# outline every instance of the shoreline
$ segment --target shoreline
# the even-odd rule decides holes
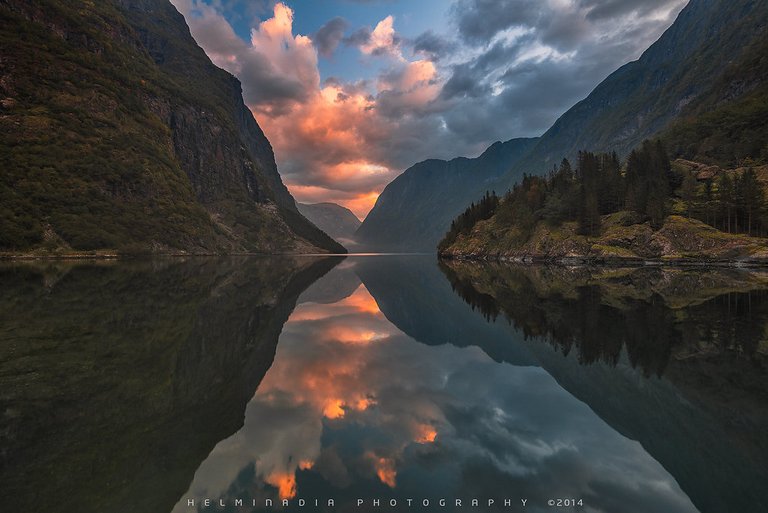
[[[92,254],[80,253],[56,254],[0,254],[0,262],[44,260],[56,261],[73,260],[131,260],[161,258],[230,257],[299,257],[303,256],[314,257],[332,257],[349,256],[344,253],[250,253],[246,252],[230,253],[186,253],[147,253],[135,254],[101,253]]]
[[[544,265],[568,267],[574,266],[616,268],[629,267],[659,267],[682,268],[768,268],[768,259],[756,259],[736,260],[732,259],[662,258],[639,258],[619,257],[607,258],[603,257],[569,256],[556,257],[522,256],[438,254],[438,260],[451,261],[501,263],[520,265]]]
[[[259,257],[288,257],[333,258],[353,256],[422,256],[435,255],[439,261],[454,261],[484,263],[499,263],[530,266],[539,265],[571,267],[602,267],[606,268],[647,267],[692,268],[768,268],[768,259],[717,259],[695,258],[650,258],[569,256],[547,257],[529,255],[519,256],[510,256],[486,254],[418,253],[273,253],[251,253],[247,252],[225,253],[185,253],[181,252],[167,253],[123,254],[110,252],[106,253],[29,254],[0,254],[0,262],[53,261],[97,261],[138,260],[162,258]]]

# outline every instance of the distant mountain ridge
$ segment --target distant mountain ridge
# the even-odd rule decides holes
[[[748,157],[768,159],[768,131],[764,128],[768,113],[768,45],[764,36],[768,31],[768,2],[753,0],[691,0],[668,30],[636,60],[621,67],[599,84],[589,95],[566,112],[539,138],[508,164],[508,168],[495,176],[483,176],[478,184],[469,178],[456,188],[466,187],[467,194],[444,194],[442,181],[451,183],[453,175],[466,164],[460,158],[449,161],[426,161],[410,168],[388,186],[358,232],[358,240],[375,248],[396,248],[402,250],[434,250],[433,240],[440,239],[449,223],[443,219],[437,204],[457,202],[453,210],[462,210],[490,189],[502,194],[526,175],[547,173],[565,157],[574,161],[579,150],[615,152],[624,157],[643,140],[652,137],[663,137],[672,155],[735,168],[741,159]],[[427,203],[423,207],[413,203],[419,199]]]
[[[531,152],[517,162],[506,178],[508,186],[518,180],[523,173],[540,174],[548,171],[563,158],[574,159],[579,150],[596,152],[615,151],[622,157],[644,140],[660,133],[674,120],[687,112],[686,107],[693,104],[704,110],[725,101],[732,101],[751,89],[726,75],[729,65],[738,59],[754,42],[764,40],[768,25],[768,3],[758,0],[691,0],[671,26],[638,59],[619,68],[596,87],[589,95],[566,112],[542,136]],[[733,85],[725,95],[711,95],[719,80]],[[708,99],[703,106],[701,99]]]
[[[355,235],[355,240],[365,248],[373,250],[416,251],[432,251],[450,226],[450,222],[470,203],[482,197],[484,193],[497,187],[498,179],[519,159],[526,154],[537,140],[532,138],[520,138],[502,142],[496,142],[476,158],[459,157],[449,161],[434,159],[425,160],[407,169],[386,187]]]
[[[329,202],[320,202],[322,203],[310,204],[296,203],[299,212],[324,232],[342,244],[350,244],[356,231],[362,223],[353,212],[347,208],[337,204]]]
[[[563,115],[531,151],[504,177],[509,185],[519,183],[516,193],[500,201],[490,216],[475,208],[475,219],[466,226],[457,218],[456,230],[440,244],[440,253],[447,257],[571,261],[674,261],[765,262],[768,257],[768,240],[761,224],[765,211],[765,188],[768,157],[768,13],[768,3],[745,0],[692,0],[667,32],[635,62],[626,65],[600,84],[590,96]],[[578,150],[623,152],[636,144],[637,137],[658,137],[659,142],[635,148],[617,177],[619,198],[626,197],[612,206],[597,206],[606,189],[594,196],[589,154],[582,154],[575,177],[568,179],[568,166],[560,166],[560,185],[579,184],[576,214],[557,219],[558,201],[568,197],[555,192],[555,176],[547,182],[532,178],[520,181],[520,176],[545,173],[544,163]],[[637,190],[653,190],[656,207],[641,206]],[[550,197],[538,207],[535,196],[522,194],[538,180],[537,190]],[[613,179],[609,166],[595,176],[604,183]],[[651,160],[641,155],[655,145],[659,156]],[[664,147],[675,157],[685,157],[670,165]],[[732,216],[742,216],[732,224]]]
[[[3,0],[0,4],[0,101],[0,146],[5,150],[0,157],[0,251],[15,253],[29,251],[68,252],[101,250],[206,253],[249,252],[271,253],[344,251],[342,247],[302,217],[278,173],[272,148],[243,101],[239,80],[215,66],[193,39],[183,17],[168,0],[111,0],[78,3],[77,8],[58,0]]]

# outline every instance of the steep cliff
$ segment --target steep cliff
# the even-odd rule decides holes
[[[498,186],[497,180],[534,145],[537,139],[513,139],[504,143],[496,142],[477,158],[456,158],[449,161],[434,159],[427,160],[416,164],[405,171],[387,186],[357,232],[355,238],[364,247],[377,250],[417,251],[433,251],[448,229],[452,220],[470,203],[482,197],[487,190],[492,190]]]
[[[240,84],[234,77],[213,65],[191,36],[183,18],[167,0],[112,0],[71,5],[59,0],[1,0],[0,5],[0,40],[4,52],[0,64],[0,166],[0,250],[18,252],[38,248],[58,251],[112,249],[125,251],[270,252],[344,251],[336,243],[301,216],[279,176],[271,146],[242,100]]]

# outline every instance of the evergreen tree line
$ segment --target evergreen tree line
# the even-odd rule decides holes
[[[700,220],[727,233],[742,233],[764,237],[768,232],[768,211],[766,207],[765,193],[753,168],[747,168],[744,172],[737,174],[722,173],[716,178],[699,184],[691,174],[686,175],[680,189],[680,195],[686,207],[686,215]]]
[[[473,203],[461,214],[455,219],[452,222],[449,230],[439,245],[439,249],[445,248],[454,242],[459,234],[468,234],[477,222],[491,218],[495,214],[500,202],[500,198],[496,195],[495,191],[486,191],[485,196],[477,203]]]
[[[578,233],[584,235],[599,235],[601,227],[601,216],[625,210],[633,212],[637,221],[648,219],[654,228],[660,227],[668,212],[667,202],[670,190],[674,189],[679,180],[671,171],[671,164],[661,143],[646,141],[640,148],[631,152],[623,169],[616,153],[605,153],[579,152],[575,170],[566,158],[545,177],[526,176],[508,192],[498,209],[500,222],[514,224],[521,232],[524,237],[528,237],[536,223],[543,220],[552,226],[557,226],[567,221],[577,221]]]
[[[524,176],[501,200],[489,192],[478,204],[473,204],[454,221],[441,247],[450,245],[460,233],[469,233],[477,221],[494,216],[500,225],[514,226],[526,241],[539,221],[543,221],[554,227],[568,221],[577,221],[577,233],[596,237],[601,231],[601,216],[622,211],[630,212],[627,222],[636,223],[648,221],[654,229],[659,229],[672,211],[695,218],[726,232],[764,235],[768,230],[768,217],[764,192],[755,172],[751,168],[742,173],[722,172],[715,179],[699,181],[689,170],[674,170],[661,141],[647,141],[631,152],[623,166],[616,153],[579,152],[575,170],[566,158],[546,176]]]
[[[570,285],[554,275],[534,272],[524,267],[506,267],[502,270],[491,267],[480,268],[480,275],[471,276],[462,272],[463,268],[442,264],[441,269],[449,280],[454,291],[489,320],[505,317],[527,339],[545,339],[566,355],[576,350],[580,364],[601,362],[616,366],[625,350],[632,366],[642,369],[647,376],[663,374],[674,348],[704,345],[723,353],[735,351],[748,357],[758,351],[768,323],[768,291],[728,293],[682,308],[683,315],[669,307],[665,301],[624,297],[619,302],[607,282],[577,287],[577,297],[562,294]],[[660,280],[659,270],[647,270],[631,275],[632,284]],[[493,285],[481,292],[476,287],[479,282]]]

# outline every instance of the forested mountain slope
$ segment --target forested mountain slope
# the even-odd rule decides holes
[[[0,252],[108,250],[170,252],[265,252],[342,251],[340,246],[301,216],[279,176],[271,146],[242,100],[240,83],[228,73],[214,66],[192,37],[183,17],[167,0],[111,0],[79,3],[77,8],[61,0],[1,0],[0,5],[0,170]]]

